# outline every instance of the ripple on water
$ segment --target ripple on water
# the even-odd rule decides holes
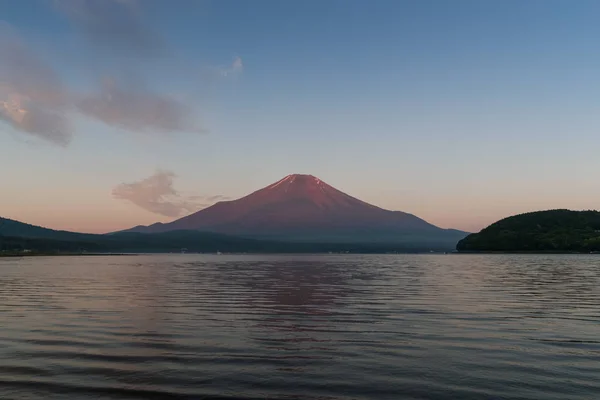
[[[600,398],[600,273],[597,256],[470,255],[460,256],[411,255],[359,256],[236,256],[160,255],[131,257],[87,257],[0,259],[0,398],[5,399],[292,399],[587,399]]]

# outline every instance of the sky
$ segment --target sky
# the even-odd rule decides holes
[[[477,231],[500,218],[528,211],[559,208],[599,209],[600,134],[600,2],[584,0],[455,0],[305,0],[299,1],[259,0],[42,0],[20,1],[0,0],[0,216],[51,228],[101,233],[162,221],[170,221],[221,200],[238,198],[293,173],[311,174],[346,193],[383,208],[409,212],[441,227]]]

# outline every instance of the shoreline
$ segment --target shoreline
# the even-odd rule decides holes
[[[136,256],[139,254],[131,253],[0,253],[0,258],[11,258],[34,257],[61,256]]]
[[[450,254],[457,254],[461,255],[468,254],[523,254],[537,255],[556,254],[571,254],[575,255],[576,254],[581,255],[600,254],[600,252],[594,251],[590,252],[584,251],[484,251],[457,251]]]
[[[274,255],[303,254],[340,255],[348,255],[352,254],[357,255],[375,254],[384,255],[396,255],[411,254],[415,255],[419,254],[424,255],[589,255],[600,254],[600,252],[553,251],[451,251],[446,252],[408,252],[386,253],[357,252],[353,253],[324,253],[320,252],[310,253],[303,252],[297,253],[290,253],[284,252],[280,253],[272,252],[239,252],[223,253],[220,255],[259,255],[263,254]],[[74,257],[79,256],[88,257],[111,256],[135,256],[155,254],[156,255],[181,254],[188,255],[218,255],[218,253],[206,252],[208,253],[190,253],[159,252],[155,253],[0,253],[0,258],[48,257]]]

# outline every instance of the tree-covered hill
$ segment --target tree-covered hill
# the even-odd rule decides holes
[[[503,219],[489,226],[478,233],[469,235],[457,244],[457,251],[544,252],[548,251],[561,252],[581,252],[600,251],[600,211],[574,211],[563,209],[533,212],[514,216]]]
[[[0,252],[20,252],[26,250],[44,253],[85,252],[155,252],[179,252],[185,250],[191,252],[220,252],[277,253],[345,252],[368,253],[450,251],[462,233],[453,231],[454,242],[445,237],[443,241],[434,235],[421,238],[412,237],[410,241],[403,241],[395,236],[390,236],[388,241],[378,241],[338,240],[329,241],[315,237],[296,242],[292,241],[288,242],[277,237],[254,238],[191,230],[172,231],[159,233],[146,233],[124,232],[102,235],[53,230],[0,217]]]

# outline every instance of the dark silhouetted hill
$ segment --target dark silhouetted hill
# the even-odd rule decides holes
[[[583,252],[600,251],[600,211],[574,211],[563,209],[553,210],[533,212],[514,216],[503,219],[489,226],[478,233],[469,235],[457,244],[457,250],[461,251],[506,252]]]

